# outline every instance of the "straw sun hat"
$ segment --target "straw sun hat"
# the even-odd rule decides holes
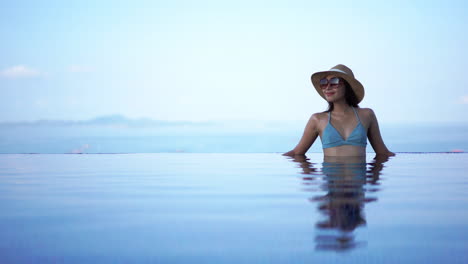
[[[322,89],[320,87],[320,80],[324,78],[329,75],[334,75],[334,76],[342,78],[347,81],[356,95],[357,99],[358,99],[358,103],[361,102],[365,94],[363,85],[355,78],[353,73],[351,69],[344,65],[338,64],[327,71],[323,71],[312,74],[311,79],[312,83],[319,94],[319,95],[325,99],[325,96]]]

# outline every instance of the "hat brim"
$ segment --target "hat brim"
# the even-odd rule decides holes
[[[347,81],[355,93],[358,100],[358,103],[360,103],[364,97],[365,93],[363,85],[356,79],[349,75],[348,74],[337,71],[332,71],[328,70],[330,71],[325,71],[317,72],[311,75],[311,80],[313,85],[320,96],[326,100],[326,98],[324,94],[322,89],[320,87],[320,80],[324,78],[329,75],[334,75],[334,76],[342,78]]]

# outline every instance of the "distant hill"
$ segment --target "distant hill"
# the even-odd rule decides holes
[[[131,119],[119,114],[115,114],[113,115],[109,115],[97,117],[89,120],[41,120],[26,122],[27,121],[11,122],[4,122],[0,123],[0,126],[114,126],[116,125],[134,127],[140,127],[183,126],[199,126],[214,125],[214,122],[202,122],[180,121],[173,121],[155,120],[148,118]]]

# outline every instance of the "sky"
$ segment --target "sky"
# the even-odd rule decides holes
[[[326,110],[327,103],[317,94],[310,81],[310,74],[329,69],[337,64],[347,64],[366,89],[366,96],[359,106],[373,108],[381,123],[468,122],[468,90],[465,78],[468,67],[467,3],[463,1],[188,1],[0,1],[0,122],[46,120],[85,120],[107,115],[118,114],[131,118],[150,118],[160,120],[208,121],[215,120],[245,120],[306,121],[313,113]]]

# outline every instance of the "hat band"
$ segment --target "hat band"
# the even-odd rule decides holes
[[[349,74],[345,72],[338,69],[330,69],[329,71],[339,72],[344,74],[349,75]]]

